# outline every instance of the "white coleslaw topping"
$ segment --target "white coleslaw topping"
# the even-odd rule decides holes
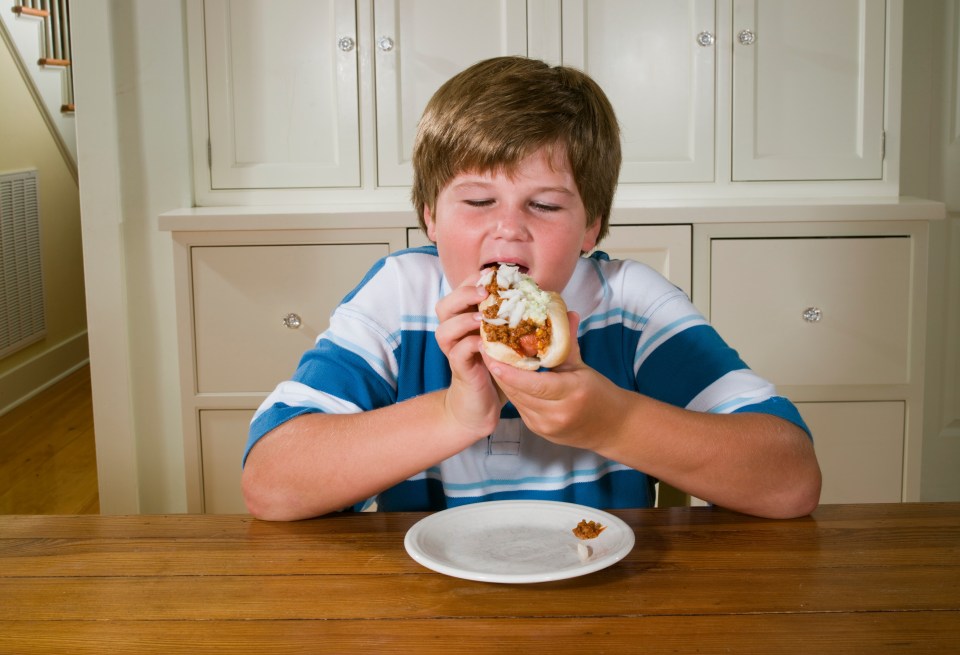
[[[484,318],[484,321],[494,325],[508,325],[513,329],[523,320],[530,320],[541,325],[545,322],[551,294],[540,289],[531,277],[520,272],[516,265],[500,264],[496,272],[501,302],[496,318]],[[485,270],[477,284],[479,286],[486,286],[492,279],[494,269],[490,268]]]

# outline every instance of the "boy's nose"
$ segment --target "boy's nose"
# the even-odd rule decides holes
[[[504,208],[497,217],[496,226],[497,235],[502,238],[514,240],[523,238],[527,235],[526,221],[522,210],[517,208]]]

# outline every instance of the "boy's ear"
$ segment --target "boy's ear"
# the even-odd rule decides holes
[[[427,228],[427,235],[431,242],[436,243],[436,224],[430,207],[425,205],[423,209],[423,215],[425,224]]]
[[[601,219],[597,217],[592,224],[587,227],[581,247],[581,253],[589,253],[597,244],[598,238],[602,225]]]

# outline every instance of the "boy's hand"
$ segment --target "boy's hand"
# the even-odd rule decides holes
[[[481,358],[481,339],[479,333],[481,319],[477,304],[487,296],[487,291],[475,284],[479,277],[479,272],[476,277],[468,279],[437,303],[436,308],[439,324],[435,334],[440,349],[447,357],[452,373],[451,385],[446,393],[445,405],[448,415],[465,430],[475,434],[477,439],[487,436],[495,430],[501,409],[506,399],[495,384]]]
[[[582,361],[576,337],[579,318],[575,312],[568,312],[571,337],[571,350],[567,360],[555,369],[534,372],[521,370],[487,357],[483,358],[497,384],[516,408],[530,430],[554,442],[595,451],[613,427],[604,424],[619,415],[616,404],[621,396],[619,388]]]

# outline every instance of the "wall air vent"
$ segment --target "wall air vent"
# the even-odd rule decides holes
[[[38,183],[36,170],[0,175],[0,359],[46,336],[46,325],[41,258],[38,189]]]

